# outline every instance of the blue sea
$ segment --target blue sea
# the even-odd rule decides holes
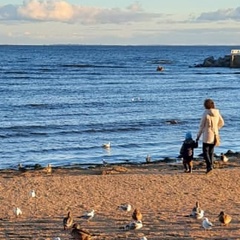
[[[222,145],[215,150],[217,154],[231,150],[235,152],[240,150],[240,69],[220,68],[194,68],[195,64],[202,63],[205,58],[211,56],[218,58],[230,54],[231,49],[239,49],[240,46],[92,46],[70,45],[32,46],[21,46],[1,45],[0,50],[0,160],[0,169],[13,168],[19,164],[28,165],[40,164],[44,166],[50,163],[54,166],[63,166],[77,164],[101,164],[103,159],[110,163],[120,163],[128,161],[134,163],[145,162],[146,155],[150,155],[153,161],[167,158],[176,158],[187,131],[191,131],[195,139],[197,133],[201,116],[204,110],[203,104],[204,98],[213,98],[225,121],[225,125],[221,131]],[[112,143],[110,149],[103,149],[101,145],[108,142]],[[163,72],[155,71],[158,65],[165,67]],[[200,146],[195,152],[195,156],[201,153],[201,141]],[[173,119],[178,124],[170,124]]]

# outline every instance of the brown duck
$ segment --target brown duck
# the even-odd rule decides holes
[[[226,214],[225,214],[222,210],[218,216],[219,220],[222,224],[226,226],[227,225],[231,222],[232,218],[230,215]]]
[[[142,214],[139,209],[136,208],[133,213],[132,216],[133,220],[138,221],[142,221]]]
[[[64,230],[71,228],[73,223],[73,218],[71,213],[69,210],[67,217],[64,217],[63,220],[63,224]]]
[[[74,223],[73,227],[71,228],[73,228],[71,232],[71,234],[74,240],[91,240],[91,236],[89,232],[88,231],[81,228],[80,225],[81,224],[75,223]]]

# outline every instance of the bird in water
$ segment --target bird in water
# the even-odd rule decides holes
[[[71,228],[73,223],[73,218],[71,212],[69,211],[66,218],[65,216],[63,219],[63,224],[64,230]]]
[[[101,146],[106,149],[110,149],[111,147],[111,143],[109,142],[107,143],[105,143]]]
[[[231,222],[232,218],[230,215],[226,214],[225,214],[222,210],[218,216],[220,223],[221,223],[226,226]]]

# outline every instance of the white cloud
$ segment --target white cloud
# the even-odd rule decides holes
[[[116,24],[123,23],[135,22],[144,21],[149,21],[155,18],[161,17],[161,14],[157,14],[147,13],[142,10],[141,5],[137,2],[131,5],[124,9],[116,8],[104,8],[90,7],[70,4],[63,0],[28,0],[24,1],[22,5],[6,5],[0,8],[0,20],[14,20],[37,21],[52,21],[61,22],[76,23],[74,22],[85,24],[101,24],[112,23]]]

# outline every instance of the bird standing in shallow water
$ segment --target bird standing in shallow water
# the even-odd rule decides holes
[[[219,220],[222,224],[226,226],[231,222],[232,218],[230,215],[226,214],[225,214],[222,210],[218,216]]]
[[[69,210],[67,217],[64,217],[63,220],[63,224],[64,230],[71,228],[73,223],[73,218],[71,213]]]
[[[138,221],[142,221],[142,214],[139,209],[136,208],[133,213],[132,216],[133,220]]]

